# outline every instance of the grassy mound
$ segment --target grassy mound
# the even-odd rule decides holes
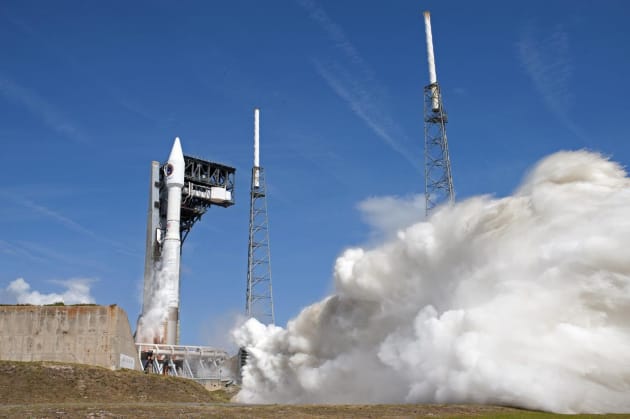
[[[89,365],[48,362],[26,362],[0,361],[0,404],[67,403],[87,402],[110,403],[140,402],[183,403],[224,402],[230,398],[223,390],[210,392],[201,385],[191,380],[180,378],[150,374],[129,370],[112,371],[104,368]]]
[[[47,362],[24,362],[0,361],[0,417],[76,418],[129,417],[144,419],[179,417],[194,418],[256,418],[267,419],[290,418],[326,419],[339,417],[348,418],[465,418],[469,417],[486,418],[530,419],[565,418],[566,416],[540,412],[531,412],[499,406],[410,404],[396,405],[245,405],[226,403],[233,394],[220,390],[211,392],[192,380],[149,374],[127,370],[112,371],[104,368],[84,365]],[[625,418],[629,415],[576,415],[575,418],[592,419]]]

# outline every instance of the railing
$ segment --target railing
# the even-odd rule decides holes
[[[213,381],[227,384],[233,381],[234,372],[224,362],[229,359],[228,352],[210,347],[137,343],[138,355],[142,363],[145,372],[159,374],[175,376],[192,379],[204,383],[208,381]]]

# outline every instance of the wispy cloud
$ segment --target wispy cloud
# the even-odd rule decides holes
[[[75,123],[68,119],[51,104],[46,101],[34,91],[18,84],[10,79],[6,76],[0,73],[0,94],[8,100],[17,104],[25,108],[38,118],[47,126],[59,134],[77,143],[83,143],[87,142],[86,138],[81,132]]]
[[[570,85],[573,72],[570,50],[570,42],[568,34],[562,26],[558,25],[548,33],[544,34],[532,25],[528,25],[522,32],[517,46],[520,60],[526,72],[532,81],[535,88],[549,110],[574,134],[583,141],[588,141],[586,134],[572,119],[570,115],[574,100],[574,95]]]
[[[0,240],[0,254],[4,254],[9,256],[13,258],[16,257],[21,257],[29,259],[34,261],[41,262],[45,261],[44,257],[37,255],[30,251],[17,244],[9,242],[4,240]]]
[[[76,222],[61,214],[55,211],[26,199],[20,199],[14,198],[14,201],[35,212],[57,221],[59,224],[63,225],[69,229],[74,231],[94,238],[97,236],[94,232],[82,226]]]
[[[359,118],[383,141],[394,151],[399,154],[417,170],[422,172],[422,164],[419,153],[410,152],[408,144],[411,142],[403,130],[390,114],[384,104],[387,102],[384,87],[377,82],[372,70],[346,35],[341,26],[334,22],[323,9],[311,0],[298,0],[299,4],[307,11],[311,19],[318,24],[342,54],[343,58],[329,63],[324,63],[318,59],[313,59],[315,69],[337,96],[346,102],[355,115]]]
[[[44,48],[48,53],[59,59],[75,72],[88,74],[92,77],[96,72],[84,61],[79,60],[67,51],[68,49],[52,41],[50,37],[38,30],[37,27],[13,13],[9,10],[0,8],[0,17],[3,17],[9,24],[13,25],[13,29],[18,31],[24,36],[31,38]],[[156,124],[162,123],[162,119],[158,117],[143,104],[131,97],[129,93],[115,86],[111,86],[107,80],[97,79],[91,86],[101,88],[104,92],[103,96],[108,95],[123,108],[131,113],[142,117]],[[81,136],[82,141],[85,137]]]
[[[102,87],[106,90],[107,94],[111,97],[123,108],[133,114],[141,117],[157,125],[159,125],[163,123],[165,119],[157,116],[155,112],[151,111],[149,108],[139,101],[131,97],[130,93],[116,86],[109,86],[101,82]]]
[[[63,265],[69,267],[79,267],[88,268],[92,270],[106,271],[111,267],[93,259],[87,258],[83,255],[77,255],[73,253],[66,253],[58,251],[56,248],[47,246],[37,242],[21,240],[11,242],[0,239],[0,254],[5,254],[13,257],[17,257],[39,263],[50,265]]]
[[[335,45],[339,49],[355,64],[360,67],[365,76],[372,79],[372,71],[363,59],[354,45],[350,42],[341,26],[336,23],[329,17],[327,13],[312,0],[298,0],[298,3],[307,10],[311,19],[318,23]]]
[[[136,252],[129,249],[121,243],[107,238],[89,229],[60,213],[54,210],[34,202],[28,199],[12,196],[0,190],[0,196],[4,196],[5,198],[34,212],[51,219],[70,230],[88,237],[96,241],[110,245],[119,253],[125,254],[131,256],[137,256]]]
[[[418,153],[412,153],[397,139],[401,136],[395,136],[395,132],[400,133],[401,130],[390,116],[383,112],[376,99],[367,88],[357,81],[349,74],[338,65],[334,65],[327,67],[316,60],[314,62],[317,71],[324,79],[334,92],[347,103],[354,113],[358,117],[381,139],[393,150],[399,154],[413,166],[417,169],[421,170],[421,162],[418,157]]]
[[[341,185],[348,189],[353,189],[356,185],[349,177],[347,173],[341,174],[342,168],[347,165],[343,156],[333,151],[322,148],[318,145],[323,142],[320,138],[314,137],[310,134],[307,134],[302,131],[298,131],[290,134],[292,141],[286,145],[286,149],[290,151],[294,156],[305,161],[317,169],[322,175],[331,177],[339,185]]]

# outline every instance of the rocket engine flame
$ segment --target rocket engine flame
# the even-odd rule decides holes
[[[243,386],[238,396],[239,402],[266,403],[284,402],[293,403],[489,403],[558,412],[630,412],[630,189],[630,181],[621,166],[598,155],[584,151],[555,153],[537,164],[514,195],[500,199],[481,195],[436,211],[431,218],[400,231],[395,238],[373,249],[347,249],[337,260],[334,273],[335,291],[331,296],[306,308],[285,327],[264,326],[252,318],[232,332],[236,342],[248,350],[249,358],[243,372]]]

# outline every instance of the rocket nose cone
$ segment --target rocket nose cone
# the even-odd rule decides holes
[[[173,144],[168,160],[170,161],[181,160],[183,161],[183,154],[181,145],[179,137],[176,137]]]
[[[169,186],[174,185],[183,186],[184,180],[185,162],[179,137],[176,137],[171,150],[167,163],[164,167],[166,178],[166,184]]]

